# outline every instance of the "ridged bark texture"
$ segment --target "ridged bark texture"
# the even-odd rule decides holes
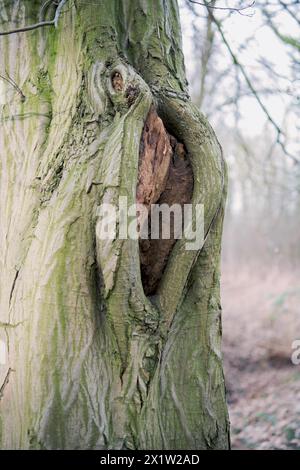
[[[5,449],[108,449],[226,449],[229,445],[229,431],[220,345],[221,335],[221,311],[219,293],[219,265],[223,212],[226,189],[226,171],[219,144],[207,120],[191,103],[188,95],[182,55],[178,8],[175,0],[69,0],[64,5],[57,27],[51,26],[32,31],[0,37],[0,73],[17,84],[21,91],[0,77],[0,339],[6,343],[8,361],[0,370],[0,448]],[[193,204],[204,203],[206,242],[199,252],[184,250],[185,239],[175,242],[155,296],[145,297],[141,280],[138,240],[101,240],[97,235],[97,208],[102,202],[118,203],[119,196],[127,196],[129,204],[136,201],[140,144],[144,125],[151,106],[155,106],[167,130],[186,147],[194,175]],[[0,25],[2,31],[39,21],[40,15],[53,18],[56,6],[50,3],[42,10],[43,1],[0,1]]]

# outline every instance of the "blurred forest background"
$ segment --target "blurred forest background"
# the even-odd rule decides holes
[[[223,320],[223,347],[230,416],[232,428],[232,449],[300,449],[300,366],[293,365],[291,359],[293,341],[300,338],[300,122],[300,0],[260,0],[252,1],[222,0],[202,1],[180,0],[180,9],[186,65],[192,99],[208,117],[216,131],[229,167],[229,191],[223,243],[222,290]]]

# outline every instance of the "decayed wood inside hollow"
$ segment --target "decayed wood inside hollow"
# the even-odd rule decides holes
[[[161,226],[158,239],[151,239],[150,235],[151,219],[151,204],[167,204],[171,206],[176,203],[182,206],[191,202],[193,190],[193,175],[192,170],[185,147],[166,131],[163,122],[158,115],[153,105],[144,126],[140,148],[138,181],[137,188],[137,203],[144,205],[147,211],[139,214],[139,224],[147,223],[148,239],[139,239],[141,272],[143,287],[146,295],[154,295],[157,288],[171,251],[176,241],[174,235],[173,214],[171,212],[170,239],[162,239]]]

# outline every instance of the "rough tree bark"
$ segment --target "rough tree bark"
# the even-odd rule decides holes
[[[177,0],[68,0],[64,6],[57,25],[0,37],[0,113],[0,223],[0,339],[7,344],[8,362],[1,368],[0,427],[0,448],[83,449],[216,449],[229,447],[229,430],[220,347],[221,331],[221,311],[219,295],[219,265],[223,212],[226,189],[226,171],[220,146],[207,120],[190,102],[184,70]],[[206,241],[200,252],[184,250],[184,240],[179,240],[172,249],[154,296],[145,296],[141,278],[139,242],[134,240],[100,240],[97,236],[97,207],[103,202],[117,202],[120,196],[127,196],[130,204],[136,201],[139,155],[144,123],[152,106],[156,109],[166,130],[184,146],[192,166],[194,184],[192,203],[204,203]],[[42,14],[51,20],[56,8],[55,2],[0,0],[0,32],[37,22]],[[14,79],[18,89],[2,77]]]

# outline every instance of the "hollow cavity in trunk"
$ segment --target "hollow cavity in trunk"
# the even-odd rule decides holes
[[[137,203],[143,205],[145,209],[141,214],[139,210],[139,221],[140,227],[145,223],[148,237],[139,239],[141,275],[145,295],[154,295],[157,289],[172,249],[176,241],[176,233],[174,219],[174,212],[170,210],[170,219],[160,220],[157,239],[151,238],[151,214],[151,210],[158,210],[158,206],[154,209],[153,204],[159,205],[166,204],[170,209],[175,203],[180,206],[183,214],[183,206],[191,202],[193,190],[193,175],[191,166],[185,146],[166,130],[163,122],[152,105],[145,123],[140,144],[139,167],[137,190]],[[170,225],[164,233],[163,228],[164,222]],[[163,238],[167,235],[170,229],[170,237]],[[182,216],[182,230],[184,220]]]

